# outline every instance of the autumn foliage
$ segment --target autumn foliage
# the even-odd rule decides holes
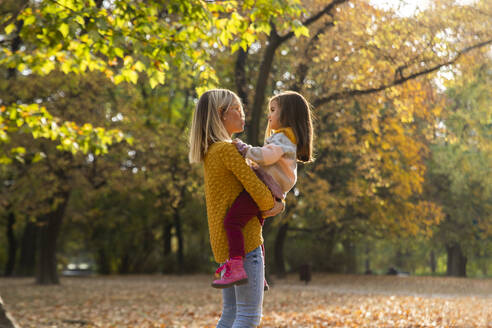
[[[492,285],[490,280],[426,277],[379,277],[348,275],[315,275],[309,286],[297,280],[297,276],[290,276],[285,280],[278,280],[270,291],[265,293],[262,323],[261,327],[443,327],[491,327],[492,319],[491,303]],[[63,279],[62,286],[43,287],[34,285],[27,279],[0,280],[0,287],[8,308],[23,328],[40,327],[44,326],[101,328],[118,327],[149,327],[156,328],[169,327],[215,327],[221,312],[221,293],[209,286],[211,276],[196,276],[162,276],[104,277]]]

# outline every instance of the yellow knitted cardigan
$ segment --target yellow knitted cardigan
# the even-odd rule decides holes
[[[244,188],[248,192],[259,207],[260,211],[264,211],[272,208],[274,204],[274,200],[269,189],[258,178],[251,168],[246,164],[245,160],[236,149],[236,148],[231,142],[216,142],[210,146],[204,159],[204,173],[206,202],[210,240],[211,245],[215,260],[219,263],[225,262],[229,256],[228,244],[223,222],[227,212],[239,194]],[[255,249],[263,243],[262,232],[262,227],[257,219],[251,219],[244,228],[243,233],[246,253]]]

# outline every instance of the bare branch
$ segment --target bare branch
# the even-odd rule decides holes
[[[258,145],[259,127],[259,121],[265,99],[265,92],[267,84],[271,71],[276,49],[283,43],[295,35],[293,31],[281,37],[277,32],[275,24],[271,21],[271,31],[268,40],[268,44],[266,48],[261,62],[257,79],[254,99],[253,103],[251,119],[248,124],[249,128],[248,133],[248,143],[254,145]],[[333,1],[316,14],[304,21],[302,25],[308,26],[319,20],[320,18],[330,14],[331,10],[338,5],[350,0],[333,0]]]
[[[334,8],[339,5],[349,1],[350,0],[333,0],[330,4],[326,5],[323,9],[314,15],[305,20],[302,24],[307,27],[317,21],[325,15],[330,14],[333,9]],[[280,43],[281,43],[291,38],[295,35],[293,31],[292,31],[283,36],[280,36]]]
[[[364,95],[378,92],[394,86],[402,84],[408,81],[416,78],[422,76],[432,73],[438,70],[442,67],[451,65],[455,63],[461,56],[473,50],[492,44],[492,39],[467,47],[457,53],[458,54],[452,59],[443,63],[433,66],[419,72],[417,72],[407,76],[405,76],[398,74],[396,78],[391,82],[387,84],[384,84],[378,87],[365,89],[352,89],[346,90],[339,92],[334,93],[326,97],[316,99],[313,103],[315,107],[319,106],[331,101],[355,96],[360,95]]]
[[[325,33],[328,28],[334,26],[333,20],[328,21],[320,28],[318,30],[308,43],[305,49],[303,58],[304,59],[297,68],[295,74],[296,80],[290,90],[300,91],[309,70],[310,65],[310,61],[312,57],[310,54],[315,48],[315,46],[319,39],[322,34]]]
[[[3,22],[0,26],[0,28],[4,29],[7,26],[13,22],[17,20],[18,15],[28,6],[29,2],[30,1],[24,0],[24,3],[22,3],[19,9],[15,11],[15,12],[8,20]],[[0,16],[3,16],[11,12],[9,11],[5,12],[0,13]]]

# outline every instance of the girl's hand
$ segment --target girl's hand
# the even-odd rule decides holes
[[[237,139],[232,140],[232,142],[236,147],[243,157],[245,156],[249,147],[249,146],[240,140],[241,139],[235,138]]]

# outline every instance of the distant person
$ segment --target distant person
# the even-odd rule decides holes
[[[398,270],[393,267],[390,267],[387,272],[387,275],[396,275],[398,274]]]
[[[231,138],[234,133],[242,132],[244,128],[244,114],[241,102],[237,95],[231,91],[223,89],[213,89],[202,94],[195,109],[190,135],[190,147],[189,158],[191,163],[203,163],[206,201],[210,241],[215,260],[219,263],[225,263],[228,258],[228,244],[223,222],[227,212],[238,196],[245,189],[257,205],[259,211],[272,210],[276,202],[267,186],[259,179],[240,154],[232,142]],[[249,278],[247,284],[223,289],[223,305],[222,314],[217,327],[255,327],[259,325],[261,320],[264,288],[264,260],[261,248],[263,242],[262,235],[262,227],[258,219],[249,221],[245,226],[243,232],[245,253],[244,268]],[[225,265],[224,275],[230,274],[230,263]],[[276,210],[269,212],[273,215],[283,210],[283,203]]]
[[[271,98],[269,102],[268,122],[265,134],[265,143],[263,147],[255,147],[248,145],[237,139],[233,141],[240,152],[251,164],[263,182],[267,185],[278,202],[284,202],[285,196],[295,185],[297,178],[297,161],[308,162],[312,160],[312,150],[313,132],[310,106],[306,99],[299,93],[291,91],[287,91]],[[242,228],[252,219],[258,216],[258,207],[247,191],[243,190],[236,199],[227,213],[224,222],[229,248],[228,273],[213,282],[212,286],[218,288],[225,288],[236,285],[247,283],[248,277],[243,265],[243,260],[245,255]],[[269,289],[265,279],[264,290]],[[217,273],[223,270],[224,266],[220,266]],[[263,220],[260,214],[260,221],[263,225]]]
[[[309,264],[304,264],[299,267],[299,273],[300,281],[304,281],[306,284],[307,285],[311,280],[312,275],[311,274],[311,265]]]

